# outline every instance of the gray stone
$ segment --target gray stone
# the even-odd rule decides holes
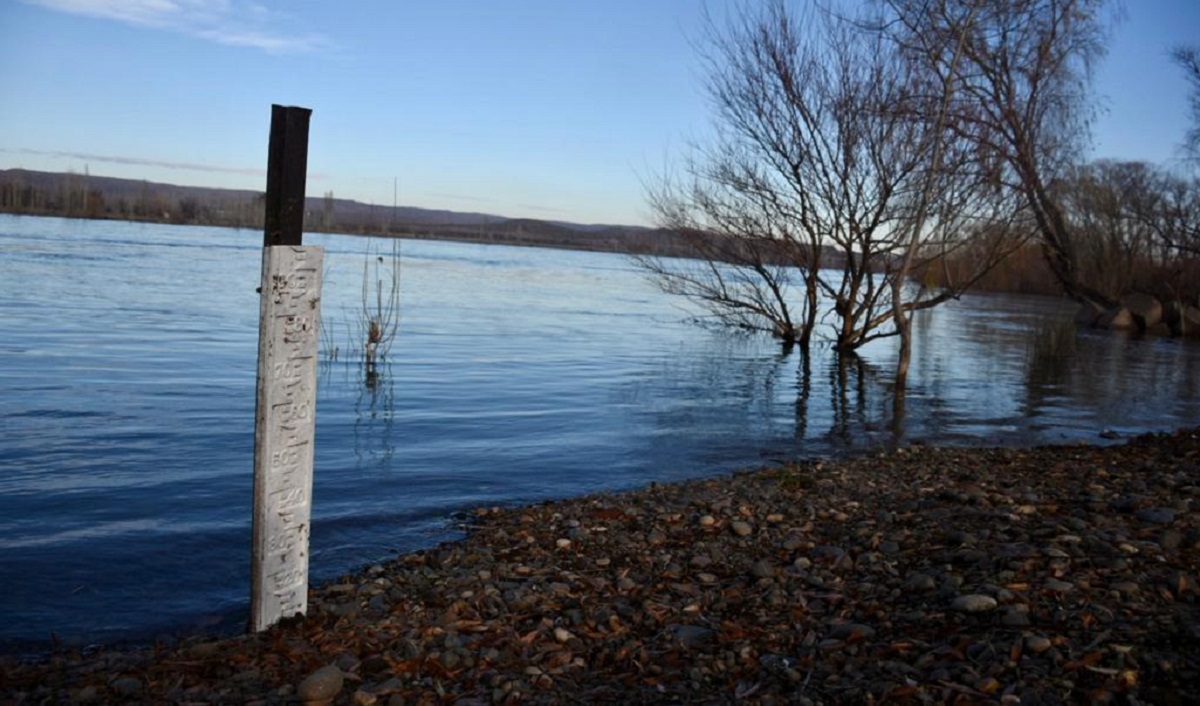
[[[771,578],[775,576],[775,566],[768,560],[762,559],[755,562],[750,572],[757,578]]]
[[[974,613],[991,611],[997,607],[997,601],[993,597],[981,594],[966,594],[956,597],[953,601],[951,607],[955,610],[962,612]]]
[[[672,637],[685,647],[693,647],[705,644],[714,640],[716,636],[716,631],[701,626],[693,625],[672,625],[667,628],[672,635]]]
[[[1153,296],[1142,293],[1133,293],[1121,298],[1121,305],[1130,312],[1138,328],[1144,330],[1155,326],[1163,320],[1163,308],[1160,302]]]
[[[1030,623],[1027,611],[1024,606],[1015,605],[1009,607],[1002,616],[1001,621],[1005,626],[1012,627],[1021,627],[1029,625]]]
[[[1140,592],[1140,586],[1136,582],[1130,581],[1122,581],[1112,584],[1111,588],[1123,594],[1130,595],[1136,594]]]
[[[934,590],[936,586],[936,579],[928,574],[916,573],[909,576],[904,585],[905,590],[913,592],[925,592]]]
[[[1147,508],[1140,510],[1136,513],[1136,517],[1143,522],[1155,524],[1169,524],[1175,520],[1175,511],[1170,508],[1158,507],[1156,508]]]
[[[963,583],[963,577],[955,575],[947,575],[943,580],[938,590],[941,595],[947,597],[957,595]]]
[[[310,704],[316,704],[327,703],[339,694],[343,686],[344,680],[342,671],[334,665],[328,665],[315,671],[303,680],[297,687],[297,699],[302,702]]]
[[[1058,593],[1065,593],[1074,589],[1074,584],[1053,578],[1049,578],[1043,585],[1046,590]]]
[[[1052,645],[1051,641],[1046,637],[1037,635],[1030,635],[1025,640],[1025,647],[1032,652],[1037,653],[1042,653],[1049,649]]]
[[[140,694],[143,689],[143,685],[141,681],[135,678],[129,677],[120,677],[110,682],[109,687],[118,695],[124,697],[132,697]]]
[[[1171,529],[1166,531],[1159,537],[1159,544],[1161,548],[1168,551],[1172,551],[1177,549],[1181,546],[1183,539],[1182,534],[1176,530]]]
[[[731,530],[738,536],[743,537],[750,535],[753,531],[753,527],[748,523],[744,521],[734,521],[730,523]]]
[[[1096,322],[1096,326],[1114,330],[1128,330],[1137,328],[1137,324],[1132,313],[1127,308],[1121,307],[1117,307],[1102,314]]]

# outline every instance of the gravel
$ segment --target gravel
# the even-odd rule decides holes
[[[0,659],[0,703],[293,703],[326,699],[336,704],[637,703],[1188,703],[1200,690],[1200,429],[1138,437],[1121,446],[1018,449],[947,449],[916,447],[840,461],[803,461],[772,469],[524,507],[478,510],[467,539],[403,556],[312,590],[309,614],[257,635],[216,641],[190,640],[169,649],[56,654],[36,662]]]

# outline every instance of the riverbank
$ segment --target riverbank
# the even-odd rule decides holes
[[[1200,429],[1142,436],[1120,446],[1016,449],[910,449],[844,461],[818,462],[512,509],[479,510],[467,539],[402,557],[313,590],[309,615],[259,635],[145,651],[60,655],[40,664],[0,663],[0,702],[293,703],[304,698],[354,704],[571,702],[922,703],[1190,703],[1200,685]]]

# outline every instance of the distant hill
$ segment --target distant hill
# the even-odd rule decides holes
[[[71,217],[119,219],[256,228],[262,228],[263,193],[258,191],[188,186],[76,173],[57,173],[12,169],[0,171],[0,212]],[[674,237],[666,231],[636,226],[573,223],[404,206],[393,207],[337,198],[307,197],[305,230],[523,245],[624,252],[672,252],[678,248]]]

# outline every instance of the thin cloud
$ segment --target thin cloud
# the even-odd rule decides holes
[[[173,170],[258,176],[265,176],[266,168],[228,166],[199,163],[109,155],[79,152],[38,150],[25,148],[21,149],[8,149],[0,148],[0,152],[15,154],[23,154],[75,160],[87,162],[153,167]],[[329,180],[330,174],[318,172],[308,172],[307,180]]]
[[[462,201],[485,203],[494,201],[494,199],[487,197],[482,197],[471,195],[450,193],[446,192],[425,192],[426,196]]]
[[[154,167],[177,170],[222,173],[260,176],[265,174],[265,168],[236,167],[196,163],[96,154],[90,153],[21,149],[19,150],[0,150],[5,152],[61,158],[92,162]]]
[[[560,208],[527,204],[521,203],[523,204],[517,204],[518,207],[539,212],[556,213],[566,213],[565,209]]]
[[[328,39],[316,33],[283,33],[266,29],[267,25],[286,23],[287,17],[255,3],[238,0],[23,0],[27,3],[66,13],[114,21],[134,26],[173,32],[229,46],[246,47],[276,54],[309,52],[333,46]]]

